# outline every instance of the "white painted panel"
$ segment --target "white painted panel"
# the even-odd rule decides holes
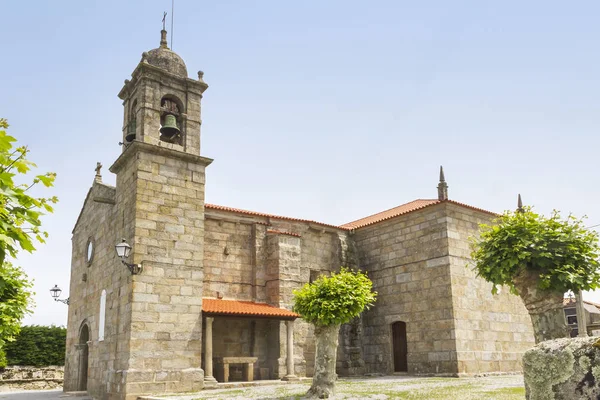
[[[100,303],[99,324],[99,333],[98,340],[103,342],[104,338],[105,325],[106,301],[106,290],[103,290],[101,294]]]

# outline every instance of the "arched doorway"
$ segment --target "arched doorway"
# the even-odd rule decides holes
[[[88,363],[89,347],[88,349],[89,334],[89,330],[88,325],[84,323],[80,329],[79,342],[77,346],[78,352],[79,363],[78,374],[78,391],[87,391]]]
[[[392,324],[393,352],[394,368],[394,372],[408,372],[407,357],[406,322],[399,321]]]

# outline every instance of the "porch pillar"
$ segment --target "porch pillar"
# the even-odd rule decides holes
[[[205,372],[204,383],[207,388],[213,387],[217,387],[217,382],[213,375],[213,348],[212,341],[213,337],[212,330],[212,326],[214,319],[213,317],[206,317],[205,322],[205,349],[204,356]]]
[[[588,337],[587,330],[587,324],[584,305],[583,300],[582,291],[578,291],[575,295],[576,299],[576,311],[578,326],[578,337]]]
[[[294,373],[294,353],[293,334],[294,322],[295,321],[291,320],[286,321],[287,339],[287,374],[281,379],[287,381],[300,380]]]

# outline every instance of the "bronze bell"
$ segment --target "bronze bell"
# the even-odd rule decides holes
[[[128,126],[128,133],[125,138],[126,142],[132,142],[136,137],[136,120],[134,119],[132,120],[131,120]]]
[[[164,123],[160,130],[161,135],[168,139],[172,139],[181,132],[177,125],[176,117],[168,113],[164,118]]]

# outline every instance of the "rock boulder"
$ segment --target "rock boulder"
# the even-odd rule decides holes
[[[600,338],[596,337],[588,338],[567,338],[545,341],[540,343],[525,353],[523,357],[523,367],[526,390],[526,399],[531,400],[567,400],[600,399]]]

